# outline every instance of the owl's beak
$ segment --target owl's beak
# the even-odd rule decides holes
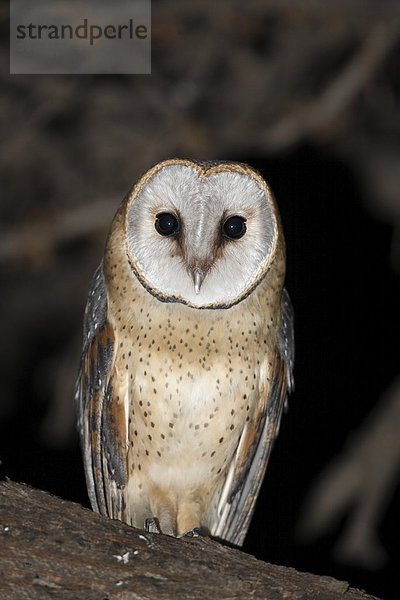
[[[194,283],[194,286],[196,294],[199,294],[201,286],[204,280],[206,273],[206,271],[198,267],[195,267],[192,271],[192,275]]]

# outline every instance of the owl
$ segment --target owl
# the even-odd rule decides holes
[[[113,220],[102,261],[93,278],[84,318],[84,342],[76,394],[78,417],[88,491],[93,510],[140,528],[179,537],[203,532],[236,545],[243,544],[292,381],[294,352],[292,307],[284,286],[285,262],[284,240],[277,208],[270,189],[259,173],[244,164],[173,159],[158,163],[140,178],[123,202]]]

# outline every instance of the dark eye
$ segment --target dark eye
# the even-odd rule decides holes
[[[246,219],[240,216],[232,216],[227,219],[224,223],[222,229],[222,233],[224,237],[235,240],[241,238],[246,232]]]
[[[179,230],[179,225],[178,220],[174,214],[168,213],[160,213],[156,215],[155,227],[157,231],[160,235],[167,236],[171,236],[177,234]]]

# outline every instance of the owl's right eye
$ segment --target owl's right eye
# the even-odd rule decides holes
[[[160,235],[165,236],[169,236],[176,235],[179,231],[179,224],[178,220],[176,216],[170,213],[160,213],[156,215],[155,228]]]

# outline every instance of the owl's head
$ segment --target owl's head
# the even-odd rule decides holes
[[[180,302],[195,308],[224,308],[239,303],[257,286],[266,274],[275,256],[277,245],[282,242],[277,210],[269,186],[255,170],[238,163],[206,163],[173,159],[158,164],[145,174],[133,188],[126,202],[124,217],[126,248],[130,265],[142,285],[157,298],[165,302]]]

